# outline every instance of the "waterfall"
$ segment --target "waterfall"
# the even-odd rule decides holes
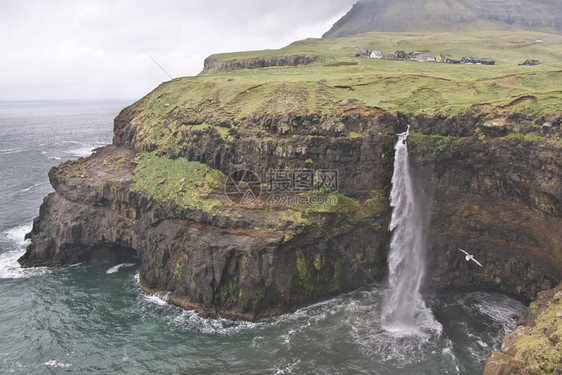
[[[386,330],[403,332],[414,331],[420,326],[414,321],[417,314],[427,309],[420,294],[419,289],[424,272],[424,243],[422,215],[415,193],[410,173],[408,150],[406,141],[409,134],[409,126],[407,131],[398,135],[398,140],[395,146],[395,156],[390,203],[393,209],[389,230],[393,231],[389,257],[389,289],[382,311],[383,325]]]

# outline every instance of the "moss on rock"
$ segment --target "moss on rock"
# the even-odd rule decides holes
[[[515,330],[507,336],[502,343],[501,352],[494,353],[486,367],[483,375],[522,374],[534,375],[553,374],[560,374],[562,370],[562,282],[555,289],[540,293],[536,302],[532,303],[526,313],[520,320]]]
[[[217,200],[209,199],[209,195],[220,185],[225,178],[222,172],[213,169],[204,164],[197,162],[191,162],[182,158],[173,160],[165,156],[160,156],[154,153],[144,153],[136,158],[137,167],[135,169],[131,191],[147,193],[152,197],[161,202],[172,201],[181,207],[192,207],[205,211],[209,211],[222,202]]]

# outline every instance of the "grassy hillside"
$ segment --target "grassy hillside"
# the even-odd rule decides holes
[[[320,56],[320,62],[305,66],[243,70],[177,79],[162,86],[149,95],[153,100],[150,105],[159,107],[155,111],[168,112],[180,105],[185,109],[199,107],[211,116],[240,119],[257,112],[324,113],[351,106],[369,106],[409,113],[420,111],[431,113],[438,111],[448,114],[459,113],[474,104],[487,104],[491,106],[505,106],[522,97],[534,96],[536,100],[521,103],[518,107],[521,111],[536,113],[551,113],[559,111],[562,88],[562,36],[529,32],[505,33],[444,34],[426,33],[371,33],[359,37],[331,39],[309,39],[296,42],[282,49],[214,55],[210,58],[224,61],[300,54]],[[364,49],[381,49],[386,53],[396,50],[425,50],[432,54],[442,53],[458,59],[464,56],[476,56],[496,60],[495,66],[441,64],[428,62],[378,60],[354,57],[355,52]],[[529,58],[542,60],[542,65],[530,67],[516,65]],[[541,38],[545,43],[534,43]]]
[[[139,144],[146,143],[147,149],[167,149],[173,154],[180,143],[194,134],[205,134],[226,139],[233,138],[228,128],[248,118],[271,116],[279,118],[315,114],[339,114],[376,108],[413,115],[420,113],[454,115],[471,109],[486,112],[496,111],[501,114],[517,112],[538,116],[562,113],[562,36],[525,32],[515,33],[500,33],[492,37],[487,33],[449,34],[373,33],[359,37],[331,39],[309,39],[293,43],[283,49],[215,55],[214,59],[230,60],[298,54],[320,56],[320,62],[304,66],[249,69],[180,78],[162,84],[131,108],[136,114],[131,123],[137,130]],[[433,54],[444,53],[456,58],[464,56],[478,56],[496,60],[498,65],[456,65],[427,62],[380,60],[354,57],[355,51],[369,48],[389,52],[398,48],[406,50],[426,50]],[[536,66],[517,66],[527,58],[540,59],[544,64]],[[545,40],[541,45],[534,42],[539,38]]]
[[[123,113],[129,127],[123,136],[133,133],[136,150],[156,152],[139,158],[134,189],[145,191],[164,200],[177,193],[179,206],[195,206],[197,200],[210,194],[218,179],[217,175],[197,164],[175,164],[163,157],[189,153],[209,152],[204,147],[226,147],[237,142],[241,135],[254,137],[262,147],[279,147],[275,152],[284,152],[283,147],[299,147],[305,138],[314,139],[313,130],[309,136],[305,125],[293,130],[295,117],[310,115],[327,115],[320,123],[336,128],[339,115],[360,113],[366,116],[380,114],[380,109],[391,112],[454,115],[470,110],[505,115],[512,111],[536,116],[562,114],[562,36],[525,32],[496,34],[493,39],[488,33],[454,34],[374,33],[352,38],[312,39],[296,42],[282,49],[215,55],[211,59],[227,61],[294,55],[318,56],[317,62],[310,65],[237,70],[175,79],[164,83]],[[458,59],[464,56],[478,56],[496,60],[498,65],[454,65],[429,62],[378,60],[364,57],[356,58],[354,53],[363,49],[381,49],[387,53],[396,49],[427,51],[432,54],[443,53]],[[521,130],[521,126],[511,124],[509,136],[525,141],[544,140],[560,142],[558,130],[545,137],[535,131]],[[449,137],[429,136],[411,134],[411,147],[426,147],[428,139],[441,147],[449,142]],[[336,131],[333,138],[351,139],[366,136],[346,129]],[[182,181],[178,170],[197,170],[202,172],[192,180]],[[529,58],[542,60],[544,64],[530,67],[516,65]],[[220,203],[209,199],[209,205],[198,207],[208,211]],[[267,129],[268,122],[283,128]],[[197,187],[191,190],[186,183],[192,183]],[[255,120],[259,127],[244,120]],[[543,39],[545,43],[534,43],[538,39]],[[475,135],[480,130],[475,123]]]
[[[283,49],[215,55],[210,58],[224,61],[300,54],[319,56],[319,62],[304,66],[243,70],[180,78],[163,84],[132,107],[139,110],[131,125],[138,127],[141,138],[159,147],[173,145],[179,134],[191,134],[195,130],[213,131],[219,137],[230,137],[226,124],[234,124],[246,118],[260,117],[265,114],[276,116],[340,113],[370,107],[380,108],[391,112],[439,114],[451,115],[459,114],[476,105],[481,111],[519,112],[536,115],[549,115],[561,112],[562,94],[562,36],[527,32],[490,34],[486,33],[454,34],[373,33],[353,38],[323,39],[309,39],[293,43]],[[458,59],[464,56],[485,57],[496,61],[498,65],[456,65],[427,62],[380,60],[354,57],[355,52],[363,49],[381,49],[387,53],[396,49],[411,50],[425,50],[432,54],[443,53]],[[544,64],[530,67],[516,65],[529,58],[542,60]],[[543,39],[545,43],[534,43],[538,39]]]
[[[403,32],[374,32],[352,37],[333,39],[309,39],[298,41],[278,50],[270,50],[239,52],[212,55],[211,58],[221,61],[250,59],[305,54],[324,57],[324,63],[335,61],[348,60],[359,50],[368,49],[377,49],[387,53],[400,49],[408,51],[426,50],[434,54],[440,53],[447,54],[459,59],[464,56],[472,56],[489,57],[500,63],[515,65],[529,58],[535,58],[547,63],[562,62],[562,36],[535,32],[519,31],[483,31],[467,33],[428,32],[417,33]],[[546,43],[534,43],[540,39]]]

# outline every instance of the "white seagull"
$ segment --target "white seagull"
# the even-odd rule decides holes
[[[470,254],[464,250],[459,248],[459,250],[466,254],[465,258],[467,262],[468,261],[472,261],[471,260],[477,264],[481,267],[483,267],[481,263],[476,260],[473,255]]]

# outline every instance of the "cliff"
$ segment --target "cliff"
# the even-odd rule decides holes
[[[55,192],[46,197],[29,235],[31,243],[20,262],[24,267],[65,265],[88,260],[101,249],[137,254],[140,260],[140,282],[142,290],[160,294],[172,303],[211,316],[253,320],[285,312],[384,278],[390,234],[387,229],[391,211],[388,202],[396,133],[413,126],[409,142],[417,187],[425,203],[428,252],[427,287],[499,290],[528,301],[559,282],[562,268],[561,233],[561,114],[558,106],[562,92],[556,90],[561,68],[556,63],[527,70],[523,67],[448,67],[400,65],[402,71],[390,62],[359,61],[352,66],[333,54],[323,59],[336,59],[337,64],[247,69],[177,79],[163,84],[136,103],[124,109],[115,120],[113,144],[84,159],[63,163],[48,173]],[[316,40],[293,44],[292,49],[335,51]],[[484,265],[483,269],[465,261],[458,248],[470,250]]]
[[[314,56],[298,55],[296,56],[284,56],[265,58],[253,58],[236,60],[222,61],[216,59],[212,57],[208,57],[204,62],[204,68],[201,74],[207,74],[217,72],[227,72],[244,69],[260,69],[270,67],[292,66],[307,65],[316,62],[318,58]]]
[[[522,374],[559,374],[562,370],[562,284],[559,284],[556,288],[540,293],[537,299],[519,320],[516,327],[509,335],[504,338],[500,351],[493,353],[484,371],[484,375]]]
[[[430,277],[438,286],[500,290],[525,299],[533,299],[538,291],[552,287],[559,281],[562,264],[560,224],[560,143],[538,135],[494,133],[476,114],[439,118],[422,116],[408,118],[362,108],[341,116],[288,118],[295,129],[288,138],[277,119],[266,117],[243,121],[222,136],[211,126],[186,125],[180,136],[186,141],[172,154],[160,155],[142,142],[138,129],[131,128],[135,113],[134,106],[124,110],[116,120],[114,145],[99,151],[89,158],[64,163],[49,173],[55,192],[47,197],[31,233],[32,242],[21,261],[24,266],[73,264],[88,259],[98,248],[133,249],[141,259],[140,281],[144,291],[169,293],[168,300],[186,308],[194,308],[204,315],[251,319],[293,310],[297,307],[383,278],[389,237],[387,226],[390,212],[388,198],[395,134],[410,122],[414,131],[410,141],[418,183],[423,189],[432,223],[428,226]],[[252,171],[282,170],[336,170],[339,178],[338,193],[306,192],[316,198],[336,198],[336,204],[312,205],[303,194],[290,193],[303,199],[302,205],[272,201],[266,185],[260,200],[240,206],[225,193],[226,175],[242,167]],[[470,249],[485,266],[482,270],[463,260],[457,248]],[[529,130],[540,130],[532,121],[515,118],[511,120],[526,124]],[[556,117],[553,127],[559,129],[560,119]],[[514,125],[506,122],[504,130]],[[268,177],[258,172],[264,182]]]
[[[435,0],[402,0],[389,2],[385,0],[359,0],[346,15],[336,22],[330,30],[324,34],[324,38],[345,37],[374,31],[383,32],[400,32],[411,31],[416,32],[431,31],[436,32],[488,30],[492,31],[503,30],[529,30],[552,33],[562,34],[562,11],[558,2],[550,0],[517,0],[513,1],[493,0],[457,0],[453,1]]]

